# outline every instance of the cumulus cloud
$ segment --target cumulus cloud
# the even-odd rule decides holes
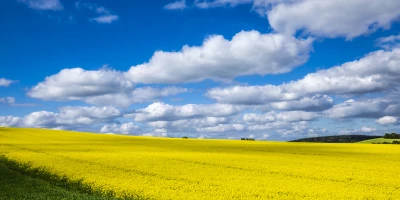
[[[171,10],[182,10],[187,8],[186,1],[187,0],[182,0],[174,2],[168,4],[164,6],[164,9]]]
[[[56,126],[56,118],[57,114],[53,112],[41,111],[37,112],[34,112],[24,117],[21,124],[17,125],[19,126],[28,127],[52,127]]]
[[[395,20],[399,19],[400,13],[400,2],[396,0],[384,0],[380,1],[370,0],[354,0],[350,1],[344,0],[326,0],[322,1],[306,0],[304,1],[296,1],[289,3],[282,3],[275,6],[267,13],[269,22],[273,29],[279,32],[291,34],[295,34],[297,30],[302,30],[313,35],[327,37],[345,37],[349,39],[374,31],[380,28],[388,29]]]
[[[122,73],[114,70],[106,70],[91,71],[78,68],[74,68],[70,69],[63,69],[57,74],[48,77],[42,82],[32,88],[28,93],[30,97],[43,99],[46,100],[77,100],[83,97],[96,96],[113,93],[123,93],[127,91],[131,91],[134,87],[134,84],[130,81],[126,80]]]
[[[382,117],[376,120],[375,122],[381,125],[387,125],[396,124],[398,121],[398,117],[389,116],[386,116]]]
[[[341,103],[334,106],[330,109],[323,112],[327,117],[332,118],[340,119],[341,118],[375,118],[380,116],[384,114],[385,110],[391,103],[390,101],[382,98],[379,98],[375,99],[370,99],[362,101],[350,101]]]
[[[99,105],[114,105],[122,107],[127,107],[134,103],[139,103],[155,101],[167,96],[174,95],[188,91],[187,89],[175,87],[158,88],[144,87],[135,89],[135,86],[133,82],[126,79],[122,72],[108,69],[94,70],[92,71],[79,68],[73,68],[71,69],[63,69],[58,73],[48,77],[42,82],[30,89],[28,96],[45,100],[54,100],[58,101],[79,100],[90,104]]]
[[[20,117],[6,116],[0,116],[0,126],[7,127],[15,127],[21,124],[22,120]]]
[[[112,106],[96,107],[94,106],[90,107],[86,107],[71,106],[67,107],[63,107],[59,109],[59,112],[56,117],[56,123],[59,125],[88,125],[98,123],[110,123],[114,121],[118,117],[122,116],[121,112],[116,108]]]
[[[292,140],[305,137],[314,137],[324,135],[328,133],[327,129],[321,128],[311,127],[309,122],[307,121],[290,122],[286,121],[274,121],[276,122],[271,122],[259,124],[252,124],[248,126],[247,130],[253,134],[258,136],[255,138],[263,139],[262,135],[268,132],[267,135],[272,138],[276,138],[288,140]]]
[[[310,129],[308,121],[312,121],[318,117],[318,113],[312,113],[301,111],[295,111],[291,112],[286,112],[282,113],[270,112],[263,114],[252,113],[240,114],[236,114],[224,117],[211,117],[198,115],[198,118],[190,118],[191,116],[183,119],[179,118],[175,118],[176,120],[169,118],[168,121],[158,118],[146,123],[155,129],[147,134],[153,135],[182,137],[180,136],[199,137],[235,138],[250,137],[245,134],[252,134],[256,138],[261,139],[265,139],[265,135],[277,138],[281,135],[297,135],[305,134]],[[314,134],[319,134],[322,130],[316,128]],[[266,133],[267,130],[270,133]]]
[[[87,97],[84,101],[87,103],[97,105],[117,105],[123,107],[127,107],[132,104],[136,103],[153,102],[160,100],[165,97],[172,96],[182,93],[188,92],[189,90],[185,88],[173,87],[158,88],[146,87],[140,87],[142,88],[137,88],[132,91],[127,93],[111,94],[107,94],[96,96]]]
[[[197,131],[202,132],[222,132],[239,131],[244,131],[246,128],[246,126],[242,124],[219,124],[219,125],[211,127],[197,128]]]
[[[287,112],[283,112],[279,113],[273,112],[269,112],[264,114],[248,113],[243,115],[243,120],[248,123],[254,123],[258,124],[261,123],[265,123],[279,121],[287,122],[306,121],[310,121],[315,119],[319,117],[319,113],[300,111],[291,111]]]
[[[396,99],[385,97],[376,98],[363,100],[349,100],[334,106],[330,109],[323,112],[326,117],[337,119],[346,118],[379,118],[387,116],[393,116],[397,117],[400,116],[400,102]]]
[[[0,78],[0,87],[8,87],[10,84],[14,82],[14,81],[3,78]]]
[[[152,104],[145,108],[137,110],[133,113],[126,116],[132,117],[136,121],[174,121],[184,119],[198,118],[207,117],[224,117],[231,116],[240,112],[242,108],[238,106],[229,105],[225,104],[213,104],[209,105],[203,104],[190,104],[179,106],[175,106],[167,104],[161,102],[157,102]]]
[[[363,127],[359,130],[361,130],[361,132],[367,133],[374,132],[378,129],[370,127],[369,127]]]
[[[28,6],[32,9],[38,10],[42,10],[47,11],[45,10],[56,11],[63,10],[64,8],[60,1],[58,0],[18,0],[18,2],[25,4]]]
[[[134,102],[138,102],[139,103],[159,100],[159,99],[164,97],[176,95],[181,93],[188,92],[188,89],[184,88],[174,87],[167,87],[160,89],[161,88],[144,87],[135,89],[132,93],[133,98],[134,96]]]
[[[332,107],[333,105],[333,99],[330,97],[326,95],[315,95],[311,97],[304,97],[298,100],[292,101],[284,101],[271,103],[271,107],[275,109],[282,110],[295,110],[316,111],[320,111],[328,109]]]
[[[232,104],[236,104],[255,105],[267,104],[271,102],[280,101],[284,101],[295,100],[299,98],[297,94],[286,92],[283,88],[279,86],[269,85],[263,86],[236,86],[225,88],[214,88],[209,90],[206,95],[210,98],[215,100],[221,102]]]
[[[137,133],[140,129],[140,127],[135,125],[131,122],[132,123],[116,124],[108,124],[103,126],[100,131],[102,133],[112,133],[129,134],[133,134]]]
[[[343,130],[338,133],[338,135],[351,135],[366,134],[370,134],[375,132],[378,130],[375,128],[369,127],[365,127],[365,126],[359,129],[351,129]]]
[[[236,86],[225,88],[215,88],[208,91],[207,96],[221,103],[242,104],[266,104],[271,102],[297,100],[308,96],[317,94],[328,95],[355,95],[388,91],[397,89],[400,82],[400,49],[394,49],[390,51],[380,50],[369,54],[358,60],[352,62],[348,62],[338,66],[308,74],[302,79],[279,85],[251,86]]]
[[[176,129],[185,130],[196,127],[206,127],[215,126],[221,124],[226,124],[230,122],[230,119],[227,117],[202,117],[204,118],[188,119],[184,119],[173,121],[156,121],[148,122],[148,125],[155,128],[162,129],[170,129],[178,130]]]
[[[169,52],[159,51],[155,52],[149,62],[140,65],[134,66],[126,73],[126,77],[135,82],[146,83],[171,83],[198,82],[208,79],[219,81],[229,81],[238,76],[259,74],[260,75],[285,73],[302,64],[308,60],[312,39],[297,39],[293,37],[276,34],[263,34],[256,31],[242,31],[234,36],[230,41],[219,35],[215,35],[211,36],[204,41],[202,46],[184,46],[179,52]]]
[[[203,9],[216,7],[235,6],[242,4],[253,4],[253,10],[263,16],[267,16],[270,25],[276,32],[292,35],[299,31],[309,35],[334,38],[335,37],[344,37],[349,39],[381,29],[388,29],[394,21],[398,20],[400,16],[400,2],[396,0],[384,0],[380,1],[372,0],[354,0],[350,1],[342,0],[326,0],[322,1],[308,0],[303,0],[299,1],[293,0],[215,0],[211,1],[195,0],[195,6]]]
[[[247,126],[242,121],[234,119],[238,116],[234,115],[235,116],[223,117],[200,117],[189,119],[180,119],[173,121],[152,121],[147,123],[149,126],[154,128],[152,135],[181,137],[186,136],[198,138],[198,137],[207,138],[224,138],[235,137],[239,139],[241,132],[247,132]]]
[[[96,124],[107,123],[113,123],[115,119],[122,116],[119,110],[114,107],[73,107],[61,107],[58,113],[53,112],[43,111],[33,112],[23,117],[1,116],[0,119],[0,125],[3,126],[28,127],[53,128],[61,127],[68,128],[78,128],[84,126],[88,126]]]

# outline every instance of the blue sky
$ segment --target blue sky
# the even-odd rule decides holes
[[[0,53],[0,126],[36,127],[109,133],[171,137],[229,138],[252,137],[259,139],[288,140],[304,137],[343,134],[381,134],[398,130],[400,105],[398,90],[400,75],[400,2],[393,0],[356,0],[352,1],[336,0],[319,1],[305,0],[259,0],[113,1],[105,0],[77,1],[55,0],[8,0],[0,2]]]

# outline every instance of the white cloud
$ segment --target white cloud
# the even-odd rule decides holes
[[[114,133],[129,134],[133,134],[137,133],[140,129],[141,128],[135,125],[131,122],[132,123],[116,124],[108,124],[103,126],[100,131],[102,133]]]
[[[324,111],[323,113],[325,117],[336,119],[351,118],[378,118],[386,116],[400,116],[400,102],[395,98],[385,96],[383,97],[375,98],[371,99],[359,100],[354,100],[352,99],[339,104],[335,105],[330,109]],[[390,118],[383,118],[384,121]],[[379,119],[375,122],[379,123]]]
[[[7,127],[14,127],[19,125],[20,123],[21,125],[22,119],[20,117],[6,116],[0,116],[0,126]]]
[[[278,121],[289,122],[306,121],[310,121],[315,119],[319,117],[319,113],[300,111],[290,111],[288,112],[282,112],[278,113],[274,112],[269,112],[264,114],[248,113],[244,114],[243,116],[243,120],[248,123],[256,124],[274,122]]]
[[[393,35],[385,37],[379,38],[376,41],[376,45],[384,49],[389,50],[395,48],[400,48],[400,34],[396,35]]]
[[[59,0],[18,0],[18,2],[26,4],[28,6],[33,9],[38,10],[48,10],[57,11],[65,9]]]
[[[56,118],[57,114],[52,112],[42,111],[38,111],[40,112],[34,112],[24,117],[22,122],[23,123],[18,126],[29,127],[51,127],[56,126]]]
[[[374,118],[379,117],[379,116],[384,114],[385,109],[390,105],[390,101],[380,98],[376,98],[378,99],[370,99],[363,101],[359,101],[345,102],[334,106],[330,109],[323,112],[327,117],[332,118],[338,119],[343,118]]]
[[[188,92],[187,88],[170,87],[160,88],[144,87],[140,87],[142,88],[137,88],[130,92],[125,93],[113,94],[107,94],[96,96],[87,97],[84,101],[87,103],[97,105],[115,105],[123,107],[127,107],[135,103],[153,102],[158,101],[165,97],[172,96],[182,93]]]
[[[248,113],[243,115],[243,120],[248,123],[263,123],[272,122],[276,121],[276,113],[274,112],[269,112],[264,114]]]
[[[311,97],[304,97],[299,100],[293,101],[284,101],[271,103],[271,107],[275,109],[282,110],[298,110],[315,111],[319,111],[328,109],[332,107],[333,105],[333,99],[330,97],[326,95],[315,95]]]
[[[361,132],[367,133],[374,132],[378,129],[370,127],[369,127],[363,127],[359,130],[361,130]]]
[[[115,119],[122,116],[119,110],[114,107],[75,107],[69,106],[71,107],[61,107],[58,113],[53,112],[43,111],[33,112],[21,118],[20,117],[4,116],[0,116],[0,125],[3,126],[28,127],[55,128],[70,129],[68,128],[74,129],[85,126],[90,127],[91,125],[107,123],[114,123]]]
[[[376,31],[378,29],[388,29],[394,21],[398,20],[400,16],[400,2],[397,0],[353,0],[349,1],[345,0],[325,0],[321,1],[311,0],[219,0],[207,1],[195,0],[195,6],[203,9],[216,7],[235,6],[242,4],[253,4],[253,10],[263,16],[268,17],[269,23],[274,30],[278,32],[293,35],[298,31],[302,31],[303,33],[315,36],[328,37],[332,38],[337,37],[343,37],[350,39],[365,34]]]
[[[302,79],[280,85],[250,86],[236,86],[225,88],[215,88],[208,91],[207,96],[221,103],[244,104],[266,104],[272,102],[281,101],[298,100],[311,95],[320,94],[325,95],[329,94],[334,95],[353,95],[389,91],[397,88],[400,83],[400,49],[394,49],[391,51],[386,51],[380,50],[369,54],[358,60],[352,62],[348,62],[338,66],[308,74]]]
[[[242,109],[241,107],[237,106],[222,104],[213,104],[209,105],[203,104],[190,104],[179,106],[175,106],[167,104],[161,102],[157,102],[152,104],[145,108],[137,110],[133,113],[126,116],[133,117],[135,121],[174,121],[184,119],[198,118],[209,117],[224,117],[231,116],[240,112]]]
[[[196,137],[212,137],[215,132],[212,133],[208,132],[204,134],[199,130],[203,130],[208,127],[223,126],[227,124],[231,123],[231,119],[227,117],[203,117],[201,118],[189,119],[185,119],[173,121],[156,121],[147,123],[149,126],[154,128],[153,135],[158,135],[165,136],[169,135],[179,137],[183,136]]]
[[[83,101],[89,104],[100,106],[107,106],[112,105],[120,107],[128,107],[134,103],[135,103],[134,98],[129,93],[131,92],[125,93],[127,92],[122,92],[120,93],[112,93],[94,96],[90,96],[82,98]]]
[[[10,84],[14,82],[14,81],[3,78],[0,78],[0,87],[8,87]]]
[[[269,137],[278,138],[282,139],[283,137],[287,140],[309,136],[309,137],[313,136],[324,135],[329,132],[325,129],[310,127],[310,123],[307,121],[287,122],[289,121],[276,121],[272,122],[257,124],[252,124],[248,126],[247,130],[254,134],[259,135],[255,138],[265,139],[264,134],[266,132],[274,134],[268,134]]]
[[[349,39],[374,31],[380,28],[388,29],[394,21],[399,19],[400,13],[400,1],[396,0],[383,0],[379,1],[373,0],[327,0],[321,1],[307,0],[297,1],[289,3],[282,3],[275,6],[267,13],[269,22],[273,29],[279,32],[291,34],[295,34],[297,30],[302,30],[313,35],[325,37],[345,37]]]
[[[202,132],[222,132],[239,131],[244,131],[246,128],[246,126],[242,124],[219,124],[221,125],[213,126],[214,127],[197,128],[197,131]]]
[[[182,10],[187,8],[186,1],[184,0],[178,0],[180,1],[176,1],[172,3],[170,3],[164,6],[164,9],[171,10]]]
[[[372,133],[377,131],[377,129],[376,128],[368,127],[363,127],[360,129],[351,129],[343,130],[338,133],[338,135],[359,135],[361,133],[365,134],[365,133],[369,134],[367,133]]]
[[[74,68],[72,69],[63,69],[58,73],[48,77],[42,82],[32,88],[27,94],[31,97],[46,100],[66,101],[71,100],[79,100],[90,104],[99,105],[114,105],[122,107],[127,107],[134,103],[152,102],[168,96],[176,95],[180,93],[187,92],[188,90],[184,88],[173,87],[159,88],[143,87],[134,89],[134,83],[126,79],[123,73],[114,70],[104,69],[93,71],[86,70],[79,68]]]
[[[159,99],[164,97],[176,95],[181,93],[188,92],[188,89],[184,88],[172,87],[161,88],[163,89],[148,87],[141,87],[143,88],[139,88],[135,89],[132,93],[132,96],[135,98],[133,102],[146,102],[159,100]]]
[[[292,122],[303,121],[310,121],[318,118],[319,117],[319,113],[300,111],[290,111],[288,112],[282,112],[277,114],[276,116],[277,120],[284,121]]]
[[[188,129],[196,127],[206,127],[215,126],[219,124],[224,124],[229,123],[230,120],[226,117],[202,117],[204,118],[188,119],[184,119],[173,121],[156,121],[148,122],[148,125],[152,127],[156,128],[181,129]]]
[[[239,104],[254,105],[267,104],[271,102],[280,101],[284,101],[295,100],[299,98],[298,94],[288,92],[283,89],[283,87],[271,85],[267,85],[263,86],[236,86],[225,88],[214,88],[208,91],[206,95],[210,98],[215,100],[219,102],[223,102],[231,104]]]
[[[93,107],[79,107],[75,106],[75,107],[70,106],[68,107],[63,107],[58,110],[60,110],[56,117],[56,123],[59,125],[88,125],[98,123],[110,123],[114,121],[118,117],[123,116],[118,109],[112,106],[97,107],[91,106]]]
[[[134,87],[134,84],[126,79],[120,72],[113,70],[109,70],[87,71],[80,68],[74,68],[70,69],[63,69],[57,74],[48,77],[42,82],[31,89],[28,93],[30,97],[48,100],[78,100],[84,97],[105,95],[103,94],[122,93],[128,91],[132,91]]]
[[[208,79],[219,81],[230,81],[234,78],[239,76],[260,74],[258,75],[286,73],[307,61],[311,50],[312,39],[303,40],[277,34],[262,34],[256,31],[242,31],[234,36],[230,41],[219,35],[215,35],[211,36],[205,40],[202,46],[185,46],[178,52],[169,52],[159,51],[155,52],[149,62],[140,65],[134,66],[126,73],[126,77],[130,78],[133,82],[147,83],[172,83],[199,82]]]
[[[119,16],[115,15],[105,15],[97,17],[91,19],[92,21],[96,21],[98,23],[109,24],[119,19]]]
[[[382,117],[375,121],[377,123],[381,125],[385,125],[396,124],[398,121],[398,117],[389,116],[386,116]]]

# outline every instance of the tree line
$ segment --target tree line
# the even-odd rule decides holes
[[[389,139],[400,139],[400,134],[392,133],[385,133],[384,137],[382,138]]]

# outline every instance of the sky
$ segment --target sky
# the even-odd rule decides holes
[[[145,136],[237,139],[247,137],[262,140],[276,140],[285,141],[307,137],[356,134],[371,135],[382,135],[387,132],[399,132],[400,121],[400,1],[396,0],[224,0],[151,0],[147,1],[75,0],[3,0],[0,4],[0,127],[30,127]]]

